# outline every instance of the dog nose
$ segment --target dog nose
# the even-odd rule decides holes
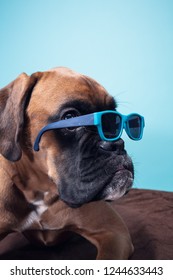
[[[122,154],[120,153],[124,152],[124,141],[121,139],[116,140],[118,141],[107,142],[109,141],[103,141],[99,144],[100,148],[107,151],[111,151],[111,152],[115,151],[119,154]]]

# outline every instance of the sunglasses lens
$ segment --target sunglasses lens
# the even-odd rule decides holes
[[[129,135],[132,139],[136,139],[137,140],[141,138],[142,130],[143,129],[142,124],[142,118],[140,116],[136,115],[131,115],[133,116],[129,116],[128,121],[127,121],[129,133],[131,135]]]
[[[122,120],[120,115],[113,113],[107,113],[102,115],[102,130],[105,138],[110,139],[112,139],[118,137],[121,131],[121,128]]]

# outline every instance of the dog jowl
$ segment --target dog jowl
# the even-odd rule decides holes
[[[76,207],[89,201],[102,199],[109,200],[114,200],[120,197],[126,193],[132,185],[134,174],[132,161],[124,149],[124,143],[122,139],[116,140],[118,141],[108,143],[100,140],[98,134],[84,128],[78,128],[78,129],[62,131],[61,136],[57,134],[58,141],[62,146],[63,154],[54,159],[57,169],[60,173],[57,183],[61,199],[71,206]]]

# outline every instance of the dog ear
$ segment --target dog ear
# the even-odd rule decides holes
[[[0,153],[7,159],[11,161],[16,161],[20,159],[22,155],[20,144],[20,139],[24,122],[24,117],[25,109],[29,102],[32,91],[39,77],[39,73],[36,73],[30,76],[29,76],[24,73],[22,73],[18,78],[2,89],[0,91]]]

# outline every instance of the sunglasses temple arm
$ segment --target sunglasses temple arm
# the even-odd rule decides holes
[[[36,138],[36,139],[34,143],[34,148],[33,146],[34,151],[39,151],[39,144],[42,136],[45,132],[49,130],[48,128],[47,130],[45,126],[39,133]]]
[[[90,126],[94,125],[94,114],[89,114],[87,115],[81,116],[73,118],[67,119],[68,120],[63,120],[53,123],[49,124],[41,129],[41,130],[37,136],[33,147],[35,151],[39,151],[39,144],[42,136],[46,131],[58,129],[65,128],[75,127]]]

